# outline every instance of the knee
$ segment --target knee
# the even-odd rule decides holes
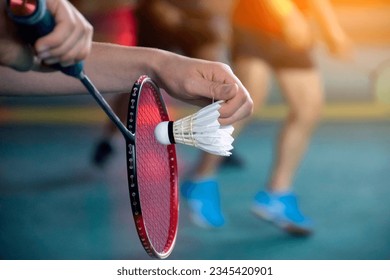
[[[290,117],[292,117],[295,121],[301,125],[310,129],[314,128],[319,121],[320,121],[322,117],[323,107],[324,103],[322,97],[320,97],[305,103],[304,103],[297,108],[292,109],[290,112]]]

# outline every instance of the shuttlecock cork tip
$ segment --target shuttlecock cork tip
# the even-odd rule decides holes
[[[162,122],[157,125],[154,131],[156,141],[164,145],[174,144],[178,143],[195,147],[212,154],[224,156],[230,156],[230,152],[233,148],[232,143],[234,139],[231,135],[233,131],[233,127],[231,125],[227,126],[221,126],[218,120],[220,115],[219,110],[223,101],[218,101],[203,108],[194,114],[190,115],[174,122],[170,121]]]
[[[159,143],[163,144],[164,145],[175,144],[172,132],[172,128],[173,122],[171,121],[165,121],[160,123],[156,126],[156,127],[154,131],[155,137]]]

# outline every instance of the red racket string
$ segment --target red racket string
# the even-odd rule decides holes
[[[140,215],[136,216],[136,226],[142,243],[148,253],[162,258],[168,255],[172,249],[176,236],[178,220],[177,166],[175,149],[173,145],[165,146],[158,143],[154,136],[154,130],[157,124],[163,121],[169,120],[165,107],[162,102],[161,98],[151,83],[145,83],[142,87],[137,106],[136,125],[135,133],[136,139],[136,174],[138,185],[138,192],[140,207]]]

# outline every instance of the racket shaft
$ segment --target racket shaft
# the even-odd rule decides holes
[[[126,139],[130,141],[133,145],[134,143],[134,136],[124,125],[118,117],[113,111],[112,109],[102,96],[100,93],[87,76],[83,73],[82,72],[79,78],[82,83],[88,91],[94,98],[106,114],[117,127]]]

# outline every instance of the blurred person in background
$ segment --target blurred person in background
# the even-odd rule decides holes
[[[275,159],[266,189],[258,192],[251,209],[260,217],[273,222],[281,228],[292,234],[307,235],[313,231],[312,221],[303,214],[299,208],[296,196],[293,192],[293,177],[307,148],[312,133],[320,118],[324,97],[321,79],[313,60],[311,52],[318,34],[312,28],[309,16],[313,17],[318,25],[324,40],[330,52],[339,58],[348,58],[351,52],[351,43],[339,24],[328,0],[295,0],[237,0],[234,4],[231,17],[233,28],[232,53],[233,69],[251,94],[257,109],[263,104],[268,90],[269,70],[273,71],[278,81],[284,98],[290,109],[280,133],[275,153]],[[190,180],[183,183],[182,194],[190,203],[193,220],[202,226],[217,227],[224,225],[224,220],[219,197],[218,184],[214,176],[221,159],[209,160],[205,157],[201,157]],[[236,133],[242,129],[244,123],[235,125]]]
[[[230,35],[231,31],[229,19],[229,13],[233,0],[201,0],[197,1],[185,0],[138,0],[136,13],[138,22],[138,29],[139,45],[146,47],[156,47],[162,49],[175,51],[196,58],[219,61],[228,62],[228,58]]]
[[[314,19],[330,53],[340,58],[349,58],[351,54],[351,42],[341,27],[328,0],[238,0],[231,19],[234,27],[234,37],[232,51],[235,72],[250,92],[257,110],[264,103],[268,89],[269,70],[273,71],[289,110],[280,132],[274,156],[274,161],[268,183],[265,188],[256,194],[252,207],[253,212],[260,217],[271,222],[291,234],[308,235],[314,230],[311,220],[303,214],[299,208],[296,196],[293,191],[293,183],[294,175],[307,149],[312,133],[320,119],[324,100],[324,94],[321,78],[313,60],[311,52],[318,34],[312,27],[309,17]]]

